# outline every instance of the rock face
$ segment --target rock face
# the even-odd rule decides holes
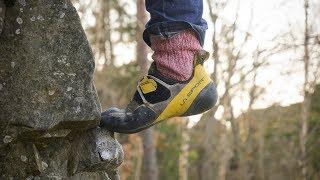
[[[18,0],[13,7],[5,8],[3,0],[0,0],[0,140],[0,179],[21,178],[52,179],[68,177],[75,179],[117,179],[117,173],[116,168],[121,164],[123,157],[123,152],[120,144],[114,139],[113,134],[97,127],[100,117],[100,106],[95,89],[92,83],[92,76],[94,69],[94,59],[90,48],[76,11],[69,0]]]

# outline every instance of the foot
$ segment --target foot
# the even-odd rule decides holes
[[[204,61],[209,58],[209,53],[205,51],[199,51],[194,58],[193,74],[189,80],[185,81],[178,81],[162,76],[157,70],[154,63],[150,67],[149,72],[138,84],[137,90],[133,98],[125,109],[110,108],[101,114],[101,121],[100,126],[114,132],[129,134],[139,132],[167,119],[173,117],[178,117],[194,115],[202,113],[210,109],[215,105],[217,98],[217,94],[215,86],[203,66]]]

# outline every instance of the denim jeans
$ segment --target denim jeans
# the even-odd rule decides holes
[[[206,21],[202,18],[203,10],[203,0],[146,0],[145,6],[147,10],[150,14],[151,18],[146,25],[146,28],[143,34],[143,38],[146,43],[151,47],[150,36],[153,35],[160,35],[165,38],[169,38],[173,35],[179,32],[187,29],[191,29],[195,32],[200,43],[203,46],[204,43],[205,33],[208,27]]]

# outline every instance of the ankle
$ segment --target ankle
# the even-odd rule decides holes
[[[152,50],[154,50],[154,53],[152,57],[156,63],[157,69],[163,75],[176,80],[183,81],[187,80],[191,77],[193,70],[193,61],[195,53],[202,48],[194,32],[190,30],[186,30],[177,34],[170,38],[166,39],[155,36],[151,37]]]

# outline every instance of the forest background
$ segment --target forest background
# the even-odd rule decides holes
[[[268,179],[276,180],[297,179],[320,179],[320,87],[319,83],[320,75],[320,2],[316,0],[268,0],[204,0],[204,17],[209,23],[204,49],[210,52],[212,56],[205,64],[218,88],[219,99],[216,107],[203,115],[186,118],[175,118],[139,134],[117,136],[125,151],[125,160],[120,170],[122,180],[163,180],[181,180]],[[152,52],[142,40],[142,34],[148,15],[144,6],[144,0],[129,1],[123,0],[72,0],[79,14],[94,53],[96,61],[96,68],[94,80],[103,109],[113,106],[124,107],[133,95],[138,80],[147,70],[152,60]]]

